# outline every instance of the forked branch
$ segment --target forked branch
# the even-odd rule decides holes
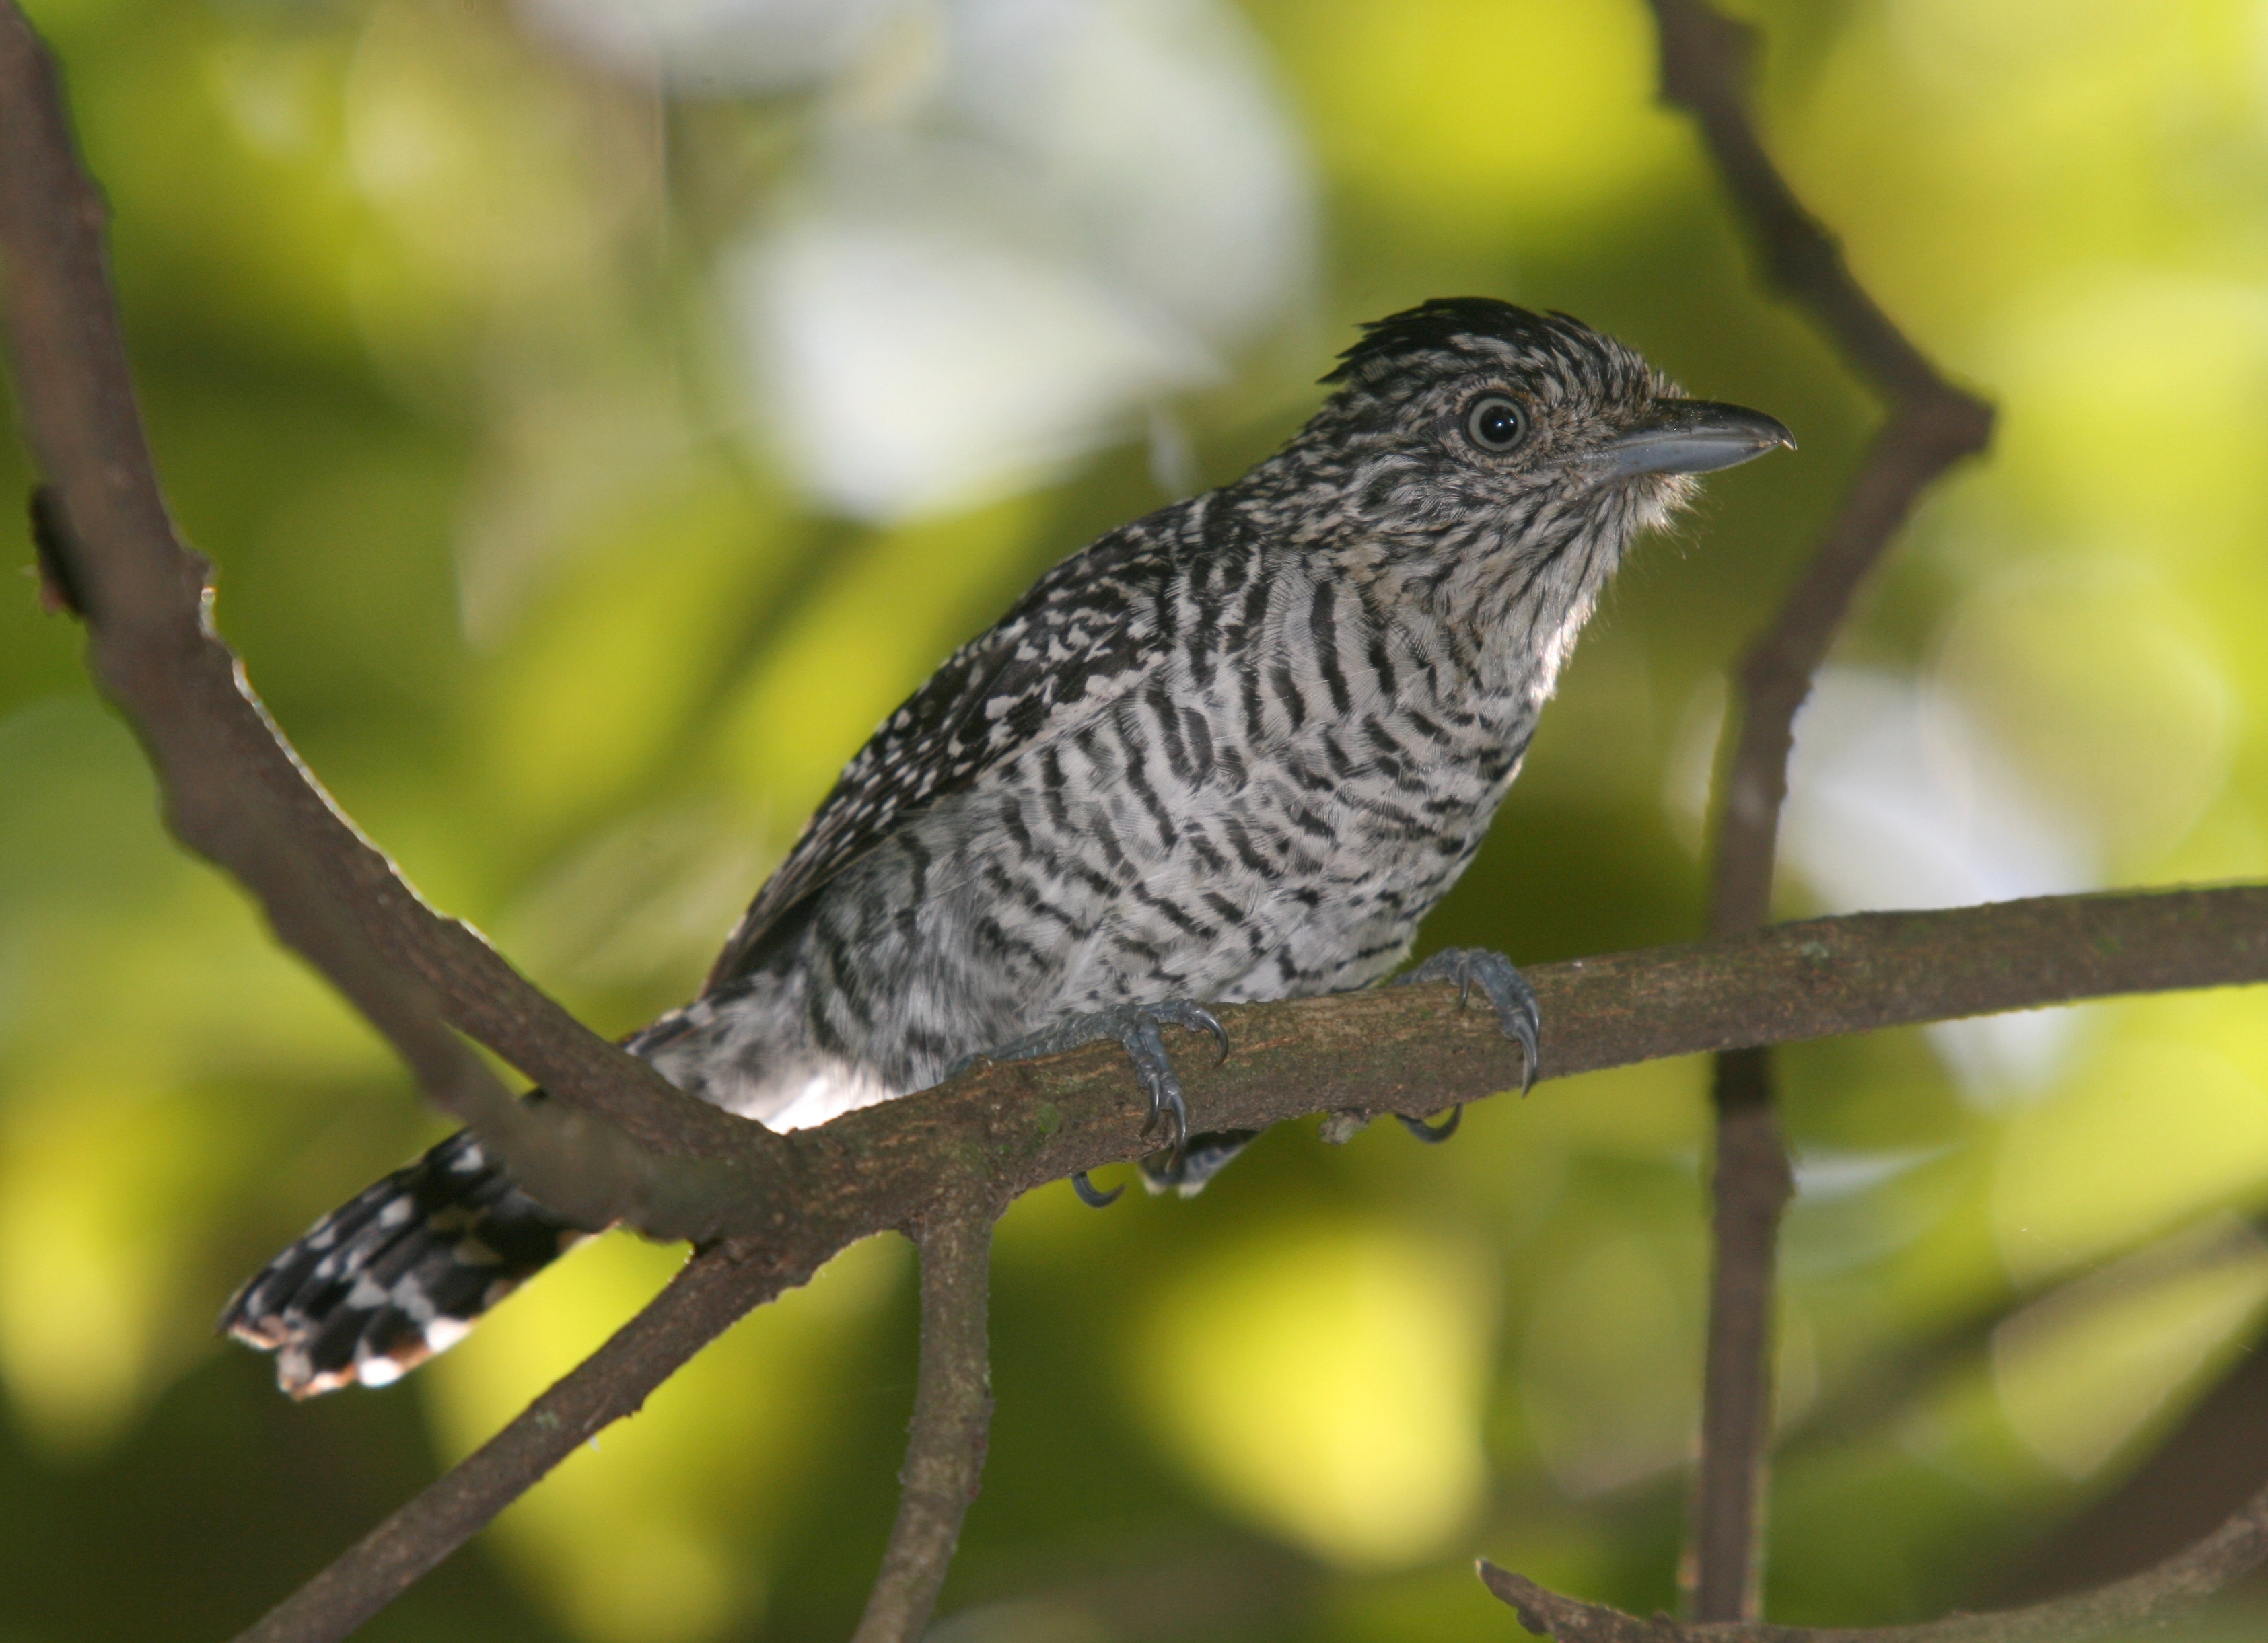
[[[1868,914],[1805,921],[1714,941],[1540,966],[1527,971],[1552,1029],[1541,1073],[1550,1079],[1662,1057],[1866,1031],[2116,994],[2268,981],[2268,885],[2046,899],[1927,913]],[[791,1139],[802,1173],[798,1193],[772,1206],[774,1230],[747,1246],[766,1274],[749,1305],[797,1282],[857,1239],[917,1221],[977,1164],[1003,1199],[1078,1171],[1136,1158],[1150,1147],[1116,1045],[1099,1045],[1045,1060],[981,1067],[935,1089],[859,1111]],[[1222,1065],[1185,1057],[1181,1069],[1192,1106],[1210,1126],[1249,1129],[1346,1108],[1416,1115],[1520,1085],[1521,1060],[1487,1009],[1460,1009],[1454,987],[1442,984],[1221,1009],[1236,1052]],[[593,1430],[540,1403],[317,1578],[373,1603],[400,1592],[565,1456]],[[325,1643],[342,1635],[310,1604],[304,1630],[259,1632],[262,1643]],[[657,1347],[631,1358],[645,1387],[659,1383],[683,1358]],[[389,1549],[423,1547],[416,1559]]]

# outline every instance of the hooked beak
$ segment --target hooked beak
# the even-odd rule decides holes
[[[1651,473],[1698,473],[1734,466],[1778,447],[1796,448],[1790,431],[1775,419],[1742,407],[1705,400],[1678,400],[1661,404],[1646,424],[1609,443],[1600,452],[1607,477],[1619,479]]]

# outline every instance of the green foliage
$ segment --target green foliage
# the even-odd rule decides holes
[[[813,137],[811,99],[653,100],[482,0],[47,0],[30,8],[65,62],[87,156],[111,197],[123,306],[160,465],[187,534],[220,565],[219,621],[311,766],[423,889],[608,1032],[677,1001],[846,756],[938,659],[1087,535],[1167,499],[1131,436],[983,502],[871,524],[810,506],[745,405],[711,279]],[[1085,1212],[1064,1188],[1018,1204],[1001,1229],[996,1290],[998,1436],[946,1606],[962,1638],[1506,1639],[1515,1623],[1469,1575],[1475,1554],[1640,1611],[1669,1604],[1698,1376],[1705,1068],[1682,1062],[1554,1084],[1473,1111],[1453,1146],[1271,1134],[1203,1199]],[[2237,0],[1767,0],[1760,115],[1778,156],[1889,312],[2003,408],[1998,450],[1932,499],[1837,653],[1942,706],[2102,884],[2268,874],[2268,20]],[[207,1337],[229,1288],[317,1214],[439,1132],[371,1033],[273,945],[237,892],[166,841],[132,740],[90,695],[70,623],[38,614],[28,580],[0,608],[0,1638],[210,1638],[247,1622],[548,1383],[665,1280],[676,1255],[615,1238],[577,1255],[401,1388],[286,1407],[261,1360]],[[1568,310],[1636,343],[1698,392],[1771,410],[1804,449],[1712,480],[1698,518],[1629,570],[1575,664],[1494,839],[1425,935],[1541,960],[1697,934],[1702,890],[1692,806],[1730,664],[1828,517],[1874,413],[1816,337],[1757,291],[1693,134],[1653,103],[1651,25],[1638,0],[1252,0],[1248,17],[1310,152],[1327,244],[1321,278],[1214,380],[1165,397],[1204,481],[1229,477],[1297,424],[1352,321],[1466,290]],[[2268,1026],[2255,996],[2212,994],[2090,1009],[2056,1053],[1961,1074],[1920,1034],[1805,1048],[1783,1060],[1805,1192],[1789,1223],[1774,1617],[1916,1619],[1963,1601],[2137,1460],[2257,1331],[2268,1301]],[[369,1629],[372,1638],[666,1643],[845,1634],[886,1533],[913,1361],[909,1261],[876,1243],[755,1317]],[[0,495],[29,483],[14,447],[0,450]],[[1834,892],[1787,872],[1791,911]]]

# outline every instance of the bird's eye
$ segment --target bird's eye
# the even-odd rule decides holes
[[[1468,411],[1464,426],[1468,437],[1481,449],[1494,453],[1506,452],[1520,443],[1527,429],[1526,419],[1517,401],[1502,393],[1491,393],[1476,400]]]

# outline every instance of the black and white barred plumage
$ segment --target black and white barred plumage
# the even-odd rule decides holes
[[[1577,634],[1630,542],[1688,500],[1691,475],[1790,442],[1768,417],[1688,399],[1633,352],[1572,320],[1481,298],[1432,303],[1373,325],[1329,378],[1337,391],[1285,449],[1237,481],[1113,531],[1046,574],[999,623],[952,656],[858,754],[728,941],[700,998],[636,1035],[628,1046],[688,1092],[777,1129],[799,1127],[936,1082],[956,1062],[1073,1016],[1187,1000],[1242,1001],[1340,992],[1383,978],[1404,959],[1421,919],[1469,864],[1511,781]],[[460,1134],[327,1218],[235,1297],[223,1327],[278,1354],[279,1382],[295,1395],[396,1379],[580,1235],[515,1190]]]

